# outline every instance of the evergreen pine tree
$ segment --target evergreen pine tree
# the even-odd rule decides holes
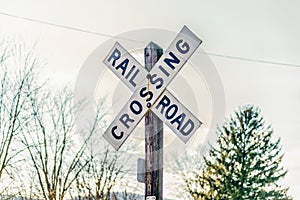
[[[194,199],[203,200],[269,200],[281,200],[292,199],[287,194],[288,188],[284,188],[279,184],[279,180],[283,178],[287,172],[281,165],[283,155],[280,143],[280,139],[273,140],[273,129],[269,126],[265,126],[264,121],[259,109],[253,106],[247,106],[243,107],[228,119],[225,122],[223,126],[219,128],[217,132],[219,137],[215,146],[210,151],[208,156],[204,158],[205,166],[200,173],[195,173],[193,178],[186,180],[188,190]]]

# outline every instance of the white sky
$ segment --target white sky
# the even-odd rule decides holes
[[[206,52],[224,55],[300,65],[300,11],[300,1],[294,0],[287,1],[279,0],[252,0],[244,1],[232,0],[222,1],[210,0],[160,1],[156,0],[148,1],[135,0],[121,1],[95,1],[47,0],[43,1],[33,0],[22,1],[12,0],[1,0],[0,12],[8,13],[29,18],[106,34],[113,35],[136,29],[152,27],[179,31],[183,25],[186,25],[204,41],[202,47]],[[300,138],[300,67],[293,67],[245,61],[223,57],[210,56],[221,76],[225,90],[226,102],[226,115],[232,113],[238,106],[249,103],[254,104],[260,107],[267,123],[272,124],[275,132],[282,140],[283,149],[285,153],[284,164],[289,170],[284,182],[290,186],[290,194],[296,199],[300,199],[300,148],[299,144]],[[71,81],[75,81],[77,73],[86,58],[94,49],[108,38],[91,34],[59,28],[28,21],[0,15],[0,31],[1,37],[20,38],[28,44],[37,43],[37,52],[41,57],[46,59],[48,63],[43,74],[50,77],[50,81],[53,86],[61,85]]]

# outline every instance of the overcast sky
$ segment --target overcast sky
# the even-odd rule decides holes
[[[121,1],[101,1],[47,0],[43,1],[33,0],[22,1],[12,0],[1,0],[0,15],[0,31],[1,37],[19,38],[27,44],[37,43],[36,51],[40,57],[48,60],[43,75],[49,77],[52,86],[60,86],[68,82],[74,82],[81,67],[88,55],[98,46],[109,38],[100,34],[115,35],[120,33],[142,28],[158,28],[179,31],[185,24],[204,41],[202,47],[209,55],[219,73],[223,83],[226,100],[225,109],[227,116],[241,105],[248,104],[254,104],[260,107],[267,123],[272,125],[277,136],[281,137],[283,148],[285,153],[284,164],[289,170],[284,182],[290,186],[290,194],[296,199],[300,199],[300,139],[300,41],[299,37],[300,33],[300,0],[285,1],[281,0],[251,0],[245,1],[232,0],[222,1],[213,0],[177,1],[160,1],[156,0],[148,1],[135,0]],[[64,26],[100,33],[99,35],[82,32],[48,25],[5,15],[9,14]],[[265,63],[264,61],[283,64],[277,64]]]

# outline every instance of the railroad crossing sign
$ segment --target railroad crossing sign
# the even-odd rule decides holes
[[[150,72],[149,72],[128,52],[117,42],[104,60],[104,63],[133,93],[128,101],[108,127],[103,136],[116,150],[118,150],[138,124],[144,116],[150,109],[165,123],[173,130],[182,141],[186,143],[197,129],[201,126],[202,122],[198,119],[175,97],[167,90],[167,87],[202,42],[200,39],[185,26],[184,26],[174,39]]]

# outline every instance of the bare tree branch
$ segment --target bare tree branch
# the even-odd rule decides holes
[[[20,147],[19,135],[22,131],[22,126],[28,119],[26,110],[28,106],[28,100],[27,98],[35,88],[34,87],[28,88],[27,85],[37,85],[33,84],[36,80],[37,75],[36,68],[39,63],[33,56],[32,52],[26,53],[22,44],[16,46],[14,43],[4,42],[0,42],[0,134],[0,182],[6,177],[14,181],[14,177],[12,171],[16,170],[18,162],[23,161],[20,155],[24,152],[24,148]]]
[[[67,88],[60,92],[52,93],[49,91],[43,93],[40,91],[30,96],[32,118],[31,122],[27,124],[26,131],[23,135],[23,143],[27,148],[29,153],[33,168],[36,172],[40,190],[43,191],[41,195],[44,199],[53,200],[55,199],[60,200],[64,199],[69,190],[77,178],[89,164],[93,158],[87,152],[87,145],[90,141],[92,135],[96,133],[101,114],[97,114],[94,120],[88,127],[83,130],[76,130],[75,118],[82,107],[81,102],[77,105],[73,106],[73,93]],[[84,131],[88,133],[86,138],[81,141],[76,131]]]

